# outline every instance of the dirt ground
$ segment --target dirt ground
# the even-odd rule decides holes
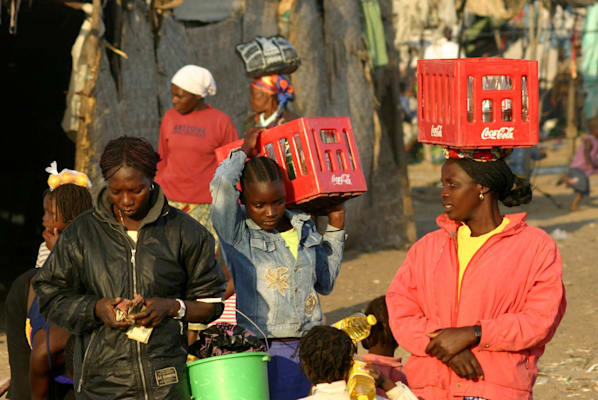
[[[537,174],[532,180],[536,188],[532,203],[518,209],[511,209],[507,212],[527,211],[529,223],[542,228],[556,237],[564,262],[564,282],[566,287],[568,305],[567,312],[553,340],[547,345],[545,354],[540,361],[540,373],[534,389],[535,399],[546,400],[572,398],[589,400],[598,398],[598,330],[598,320],[594,317],[597,297],[598,275],[593,270],[598,259],[598,199],[593,195],[583,203],[580,211],[571,214],[566,210],[572,198],[570,189],[555,185],[558,176],[554,165],[564,165],[561,157],[551,155],[540,163]],[[384,293],[405,256],[405,251],[390,250],[369,253],[347,252],[335,289],[331,295],[322,297],[322,303],[328,323],[331,323],[357,310],[362,310],[371,299]],[[440,189],[438,184],[441,167],[423,163],[409,166],[418,237],[435,229],[435,216],[442,212],[439,199]],[[6,336],[0,335],[0,381],[9,374],[6,349]],[[590,182],[593,188],[598,187],[598,176]],[[405,359],[409,356],[400,349],[397,354]],[[562,150],[555,148],[555,155]],[[543,192],[552,196],[551,201]],[[561,204],[563,208],[557,208],[556,203]]]

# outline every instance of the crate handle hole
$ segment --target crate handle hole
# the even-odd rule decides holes
[[[284,155],[284,162],[286,167],[287,175],[292,182],[296,177],[296,169],[294,164],[288,139],[283,137],[279,142]]]
[[[493,101],[490,99],[484,99],[482,102],[482,121],[485,122],[492,122],[494,121],[493,110]]]
[[[512,80],[510,76],[506,75],[486,75],[488,76],[483,76],[482,81],[482,90],[512,90]]]
[[[522,79],[521,92],[521,116],[522,121],[527,121],[528,119],[529,100],[528,93],[528,87],[527,76],[522,76],[521,81]]]
[[[307,166],[305,158],[304,151],[303,151],[300,139],[300,135],[296,132],[293,137],[294,142],[297,152],[296,156],[299,161],[300,171],[303,176],[307,175]]]
[[[474,109],[473,90],[474,80],[473,76],[468,76],[467,85],[467,118],[468,122],[473,122],[474,118]]]
[[[325,151],[325,160],[328,171],[332,172],[333,170],[332,161],[330,153],[330,151]]]
[[[276,159],[274,147],[272,143],[269,143],[265,145],[265,155],[269,158],[276,161]]]
[[[512,100],[510,99],[503,99],[501,102],[501,117],[502,121],[507,122],[511,122],[512,120]]]
[[[338,140],[335,129],[321,129],[320,131],[320,135],[322,143],[338,143]]]
[[[353,171],[356,169],[355,164],[354,157],[353,159],[353,154],[350,143],[348,134],[346,130],[343,130],[344,137],[347,150],[347,153],[349,161],[350,167]]]

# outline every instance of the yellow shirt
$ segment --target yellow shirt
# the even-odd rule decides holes
[[[280,234],[285,241],[287,247],[288,247],[295,259],[297,259],[299,240],[298,234],[296,228],[291,229],[284,232],[280,232]]]
[[[137,241],[138,235],[138,231],[128,230],[127,229],[127,233],[130,238],[136,243]]]
[[[463,224],[458,228],[457,235],[459,268],[458,285],[458,296],[460,297],[461,286],[463,277],[469,263],[474,255],[490,237],[503,231],[506,226],[509,222],[508,218],[504,217],[500,225],[493,230],[485,234],[475,237],[471,237],[471,231],[467,225]]]

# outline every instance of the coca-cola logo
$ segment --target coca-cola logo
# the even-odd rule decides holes
[[[338,176],[337,176],[333,174],[331,178],[331,181],[333,185],[341,185],[346,184],[350,185],[352,182],[349,174],[342,174]]]
[[[432,125],[431,130],[431,136],[434,137],[442,137],[442,125],[435,125],[437,126]]]
[[[486,140],[505,140],[514,139],[514,127],[501,127],[500,129],[492,130],[487,127],[485,127],[481,134],[481,139]]]

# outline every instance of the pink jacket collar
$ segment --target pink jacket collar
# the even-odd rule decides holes
[[[504,235],[510,235],[519,232],[527,226],[526,220],[527,213],[521,212],[522,213],[507,214],[503,215],[509,219],[509,222],[505,229],[499,234]],[[455,235],[458,228],[461,224],[461,222],[449,219],[449,218],[446,214],[442,214],[437,217],[436,222],[439,227],[448,233],[452,236]]]

